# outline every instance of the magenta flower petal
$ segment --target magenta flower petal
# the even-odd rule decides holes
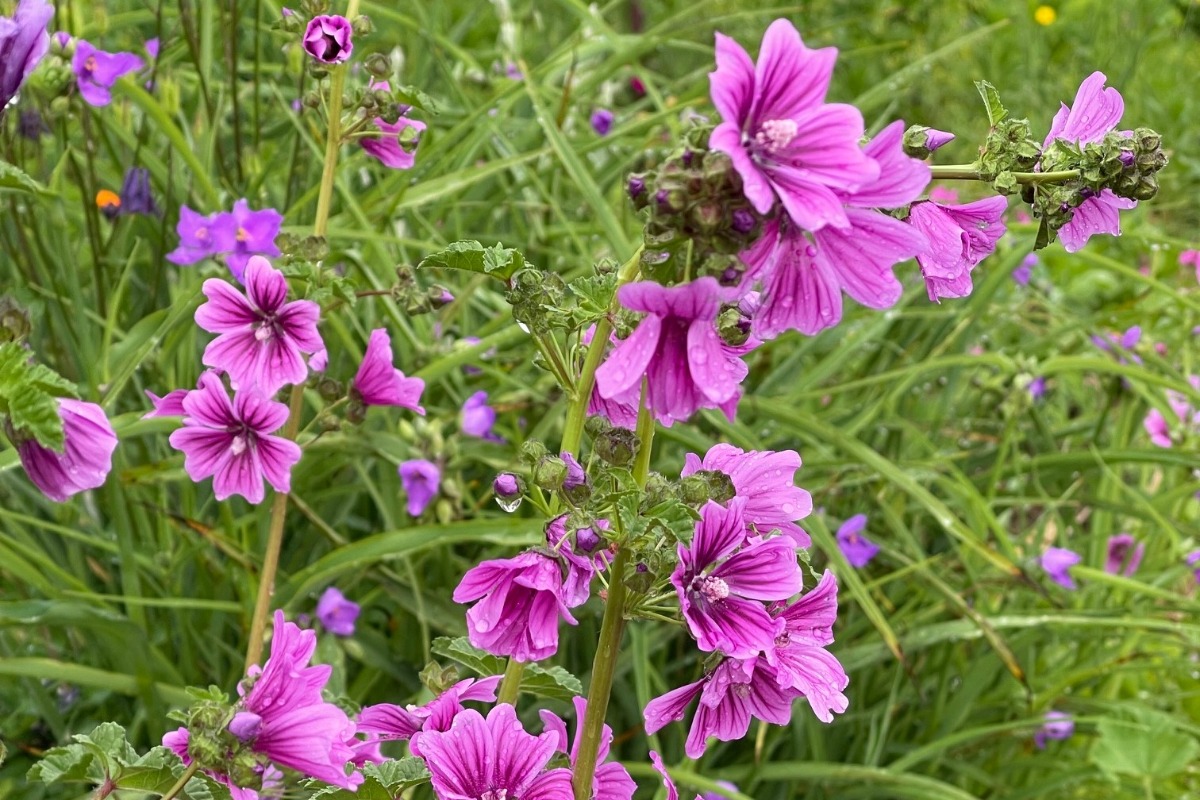
[[[319,600],[316,609],[317,618],[325,629],[338,636],[353,636],[355,628],[355,624],[361,610],[359,605],[349,600],[335,587],[327,588]]]
[[[54,15],[54,6],[42,0],[19,0],[12,18],[0,18],[0,52],[3,56],[0,60],[0,109],[5,108],[19,92],[25,81],[41,61],[49,49],[50,40],[46,27]]]
[[[1106,187],[1100,194],[1089,198],[1074,210],[1071,220],[1059,229],[1058,235],[1068,253],[1078,252],[1093,235],[1104,234],[1119,236],[1121,231],[1119,211],[1135,208],[1137,204],[1136,200],[1119,197]]]
[[[17,434],[15,443],[19,459],[27,475],[43,494],[57,502],[64,502],[71,496],[103,485],[112,467],[112,455],[118,443],[117,437],[102,408],[97,404],[66,398],[58,398],[58,413],[63,423],[64,445],[61,453],[42,446],[34,439]]]
[[[349,58],[353,50],[353,30],[351,22],[343,16],[321,14],[312,18],[307,25],[302,42],[303,50],[314,59],[324,64],[335,64],[343,62]]]
[[[1048,711],[1045,716],[1045,722],[1033,738],[1038,749],[1044,749],[1049,740],[1064,740],[1069,738],[1073,735],[1075,726],[1074,719],[1067,713],[1055,711]]]
[[[1115,88],[1105,88],[1106,76],[1097,70],[1084,80],[1077,91],[1073,106],[1069,107],[1064,104],[1054,119],[1043,146],[1048,147],[1056,138],[1080,144],[1086,144],[1100,140],[1118,125],[1123,115],[1124,108],[1122,96]]]
[[[865,515],[859,514],[850,518],[837,530],[836,537],[839,548],[850,564],[856,568],[861,568],[867,565],[880,550],[879,546],[860,534],[867,524],[867,519]]]
[[[372,330],[365,354],[352,383],[366,405],[387,405],[404,407],[423,415],[425,411],[420,404],[420,398],[425,386],[424,381],[418,378],[409,378],[393,366],[393,355],[389,336],[386,328]]]
[[[1041,565],[1043,569],[1052,580],[1066,588],[1073,590],[1077,587],[1070,573],[1070,568],[1081,561],[1082,557],[1077,553],[1065,548],[1050,547],[1046,549],[1041,558]]]
[[[1145,552],[1145,543],[1137,543],[1133,536],[1127,533],[1122,533],[1110,537],[1107,543],[1107,552],[1105,566],[1105,571],[1111,574],[1130,577],[1137,571]]]
[[[813,50],[804,45],[799,33],[792,23],[784,19],[776,19],[768,28],[764,34],[754,75],[754,101],[749,115],[756,121],[793,118],[807,109],[824,102],[838,52],[834,47]]]
[[[179,237],[179,246],[165,257],[176,265],[190,265],[217,254],[233,249],[235,242],[235,232],[230,223],[230,216],[226,212],[204,216],[186,206],[181,206],[176,232]]]
[[[1173,447],[1173,441],[1170,434],[1170,428],[1164,415],[1157,408],[1150,408],[1144,420],[1143,425],[1150,437],[1151,442],[1159,447],[1168,448]]]
[[[998,196],[959,206],[951,206],[928,202],[914,203],[907,221],[927,237],[928,248],[917,256],[930,299],[936,302],[945,297],[964,297],[973,289],[970,273],[983,259],[994,251],[996,243],[1007,230],[1002,218],[1007,205],[1007,198]]]
[[[853,192],[846,200],[850,204],[862,208],[898,208],[917,199],[929,184],[931,174],[928,164],[905,154],[903,148],[904,122],[897,120],[875,135],[863,149],[865,154],[876,161],[879,166],[879,175],[877,179]],[[953,139],[953,134],[946,135]]]
[[[426,130],[425,123],[401,116],[396,123],[389,123],[382,118],[375,118],[372,122],[381,135],[359,139],[363,150],[389,168],[404,170],[412,168],[415,163],[415,147],[406,148],[400,141],[400,134],[409,127],[418,132]]]

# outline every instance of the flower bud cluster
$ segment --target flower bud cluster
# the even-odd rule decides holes
[[[506,299],[511,305],[514,319],[535,334],[543,335],[562,324],[561,313],[567,293],[567,286],[560,276],[554,273],[532,268],[518,270],[511,278]]]

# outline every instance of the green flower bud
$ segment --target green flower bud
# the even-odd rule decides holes
[[[559,490],[562,486],[567,476],[568,468],[566,463],[558,456],[547,454],[540,459],[534,466],[532,472],[532,482],[539,487],[548,491]]]
[[[327,402],[333,402],[344,396],[344,387],[341,382],[324,376],[317,384],[317,389],[320,396]]]
[[[1159,190],[1159,186],[1156,178],[1152,175],[1145,175],[1141,179],[1136,187],[1133,191],[1133,198],[1142,201],[1153,199],[1157,194]]]
[[[1161,147],[1162,141],[1161,135],[1149,128],[1141,127],[1134,130],[1133,134],[1139,148],[1143,151],[1153,151],[1157,150]]]
[[[519,450],[519,458],[525,463],[531,465],[537,463],[548,454],[548,450],[542,443],[536,440],[527,440],[521,446]]]
[[[618,467],[624,467],[632,463],[640,447],[640,442],[635,432],[628,429],[617,427],[613,427],[598,436],[594,441],[594,450],[596,455],[606,463]]]
[[[441,694],[460,680],[459,672],[455,666],[443,667],[436,662],[431,660],[425,666],[419,674],[420,681],[436,696]]]
[[[611,422],[605,417],[601,415],[594,415],[586,418],[584,425],[585,432],[593,439],[606,432],[612,428]]]
[[[751,328],[749,320],[742,315],[737,307],[729,307],[722,311],[717,318],[717,324],[718,334],[725,343],[731,346],[736,347],[743,345],[749,339]]]
[[[366,36],[370,34],[374,31],[374,26],[370,18],[365,15],[361,15],[352,20],[352,32],[355,37]]]

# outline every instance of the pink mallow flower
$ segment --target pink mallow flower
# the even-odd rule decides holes
[[[425,385],[422,379],[408,377],[393,365],[393,354],[389,335],[386,329],[378,328],[371,332],[365,354],[351,385],[365,405],[382,405],[403,407],[422,415],[426,412],[420,404],[421,395]]]
[[[931,301],[938,302],[945,297],[965,297],[973,290],[971,272],[981,261],[995,250],[996,244],[1006,231],[1003,216],[1007,206],[1007,197],[997,196],[958,206],[943,205],[931,202],[913,203],[907,222],[924,234],[928,242],[926,250],[916,256]]]
[[[878,554],[880,547],[861,534],[867,523],[867,516],[860,514],[847,519],[836,531],[836,540],[839,548],[851,566],[857,569],[864,567]]]
[[[794,521],[808,516],[812,510],[812,500],[809,492],[794,485],[795,474],[801,465],[801,457],[794,451],[745,451],[732,445],[721,443],[710,448],[703,458],[690,453],[685,456],[685,465],[680,477],[686,477],[700,470],[718,471],[730,476],[737,498],[744,499],[742,514],[745,522],[762,535],[777,529],[790,538],[796,547],[807,547],[811,545],[810,537]]]
[[[592,800],[631,800],[637,786],[624,766],[618,762],[606,762],[613,736],[610,726],[604,724],[599,742],[592,788]],[[556,738],[556,751],[569,755],[571,768],[575,769],[580,741],[580,732],[587,708],[586,698],[576,696],[572,698],[576,716],[575,734],[572,741],[568,736],[566,723],[550,710],[538,711],[546,732],[553,733]]]
[[[355,624],[361,610],[360,605],[349,600],[335,586],[327,588],[320,598],[316,608],[316,615],[322,626],[331,633],[339,636],[348,637],[354,634]]]
[[[1107,544],[1107,553],[1104,570],[1110,574],[1131,577],[1139,567],[1145,552],[1145,543],[1137,543],[1133,536],[1127,533],[1120,533],[1109,538]]]
[[[844,713],[849,701],[843,693],[849,681],[844,669],[835,656],[826,649],[834,640],[832,628],[836,618],[838,585],[833,573],[826,570],[815,587],[791,604],[776,610],[777,619],[784,621],[785,628],[766,655],[767,662],[775,669],[779,684],[805,697],[816,717],[824,723],[832,722],[834,713]]]
[[[477,679],[467,678],[453,685],[423,706],[409,705],[405,707],[393,704],[377,704],[363,708],[359,715],[357,726],[358,732],[376,736],[380,740],[416,740],[422,731],[444,731],[449,730],[455,717],[466,708],[462,703],[470,701],[491,702],[496,701],[496,690],[501,680],[501,675]]]
[[[1064,740],[1073,736],[1075,725],[1073,717],[1068,713],[1051,710],[1046,713],[1044,724],[1034,736],[1035,745],[1039,749],[1044,749],[1050,740]]]
[[[343,16],[322,14],[312,18],[307,25],[302,42],[303,50],[316,61],[326,64],[336,64],[348,60],[353,50],[353,28],[351,22]]]
[[[1081,556],[1077,553],[1066,548],[1048,547],[1041,557],[1041,567],[1053,581],[1070,590],[1075,590],[1077,586],[1070,574],[1070,569],[1081,561]]]
[[[793,543],[786,537],[748,539],[749,532],[743,519],[744,499],[734,498],[727,509],[712,501],[703,506],[690,548],[681,543],[677,546],[679,562],[669,579],[677,592],[685,622],[701,650],[722,652],[736,658],[748,658],[773,649],[775,638],[783,632],[783,623],[771,618],[763,602],[783,600],[800,591],[802,580]]]
[[[547,769],[556,751],[556,735],[553,731],[536,736],[526,733],[511,704],[498,704],[484,717],[474,710],[468,709],[459,714],[448,731],[429,731],[421,735],[420,751],[430,772],[433,789],[438,800],[572,800],[571,770],[563,768]]]
[[[438,494],[441,478],[441,471],[438,465],[428,460],[416,459],[403,462],[398,466],[398,472],[407,496],[407,512],[414,517],[419,517]]]
[[[722,302],[731,298],[730,291],[722,288],[713,277],[704,277],[686,284],[667,288],[653,282],[641,282],[622,286],[618,297],[624,308],[646,314],[633,332],[617,345],[596,373],[596,385],[600,396],[607,400],[637,398],[644,377],[648,382],[647,403],[657,420],[667,426],[689,418],[700,408],[720,408],[731,416],[741,392],[740,385],[748,371],[735,350],[723,343],[714,323]]]
[[[112,455],[118,443],[116,435],[102,408],[98,404],[66,398],[58,398],[58,413],[63,425],[64,442],[62,452],[57,452],[40,444],[31,436],[8,429],[9,435],[16,448],[19,459],[29,478],[47,498],[57,502],[64,502],[71,496],[103,485],[112,467]]]
[[[735,40],[716,33],[716,70],[709,75],[713,102],[724,121],[711,134],[709,148],[728,154],[743,181],[745,195],[760,214],[769,213],[777,196],[789,216],[801,228],[816,231],[828,225],[845,228],[850,224],[837,192],[852,191],[879,177],[879,166],[861,150],[858,144],[864,133],[863,115],[853,105],[824,103],[837,53],[836,48],[808,49],[791,22],[779,18],[764,33],[757,64]]]
[[[1098,71],[1091,74],[1079,87],[1072,108],[1063,103],[1053,120],[1043,146],[1048,148],[1055,139],[1082,145],[1100,141],[1119,124],[1124,112],[1123,98],[1115,88],[1105,87],[1106,75]],[[1138,201],[1117,196],[1109,189],[1104,187],[1099,194],[1088,198],[1074,210],[1071,220],[1057,231],[1067,252],[1077,252],[1093,234],[1121,235],[1119,211],[1135,208]]]
[[[141,68],[143,63],[141,58],[129,52],[111,53],[100,50],[85,40],[80,39],[76,43],[76,47],[72,60],[72,67],[81,96],[90,105],[97,107],[107,106],[112,101],[111,88],[119,78],[128,73]]]
[[[415,155],[419,134],[426,129],[426,123],[400,116],[395,123],[388,123],[384,118],[374,118],[373,123],[379,134],[365,137],[359,140],[364,151],[390,169],[407,170],[415,165]],[[412,129],[416,135],[409,141],[402,141],[404,130]]]
[[[302,355],[315,353],[325,348],[316,327],[320,316],[320,307],[314,302],[306,300],[287,301],[288,287],[286,278],[262,256],[251,256],[245,272],[246,291],[244,295],[226,281],[210,278],[203,283],[203,292],[209,300],[195,311],[195,321],[203,330],[219,334],[207,347],[203,356],[203,364],[227,372],[239,389],[256,387],[266,395],[272,395],[285,385],[304,382],[309,374]]]

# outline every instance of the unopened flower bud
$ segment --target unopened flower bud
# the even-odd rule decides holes
[[[736,209],[731,216],[731,226],[735,232],[742,234],[749,233],[754,227],[756,221],[753,213],[747,209]]]
[[[590,481],[584,469],[571,453],[565,451],[561,456],[567,467],[567,474],[562,487],[564,492],[569,500],[578,504],[586,501],[591,495],[592,489]]]
[[[692,209],[691,214],[693,220],[697,226],[702,231],[708,233],[715,231],[720,227],[723,220],[723,210],[719,205],[713,204],[701,204]]]
[[[1134,199],[1144,201],[1153,199],[1157,194],[1159,190],[1159,186],[1156,178],[1152,175],[1147,175],[1142,177],[1132,194]]]
[[[525,463],[531,465],[537,463],[548,454],[548,450],[541,442],[532,439],[524,442],[521,446],[519,452],[520,459]]]
[[[1144,151],[1149,151],[1158,150],[1161,146],[1162,142],[1161,135],[1149,128],[1142,127],[1134,130],[1134,137],[1140,149]]]
[[[592,526],[579,528],[576,532],[576,538],[575,542],[577,550],[586,553],[590,553],[594,552],[603,539],[600,535]]]
[[[496,496],[507,499],[519,496],[523,493],[524,487],[522,479],[513,473],[506,472],[498,474],[493,482],[493,490]]]
[[[612,424],[607,418],[601,415],[594,415],[586,418],[584,425],[585,432],[593,439],[612,428]]]
[[[684,502],[694,506],[700,506],[710,500],[719,503],[726,503],[735,496],[736,492],[733,486],[731,478],[725,473],[713,470],[700,470],[680,480],[680,495]]]
[[[645,180],[642,176],[634,175],[629,178],[627,189],[630,198],[635,200],[644,194],[646,190]]]
[[[741,346],[749,339],[751,328],[750,322],[737,307],[730,307],[721,312],[717,320],[718,334],[725,343],[733,347]]]
[[[322,399],[328,402],[333,402],[341,398],[344,394],[344,388],[341,382],[330,378],[324,377],[317,384],[317,390]]]
[[[353,20],[352,27],[354,35],[359,36],[364,36],[368,35],[374,31],[374,26],[370,18],[365,15],[360,15]]]
[[[597,456],[608,464],[619,467],[627,466],[634,460],[640,446],[640,442],[635,432],[624,428],[614,427],[595,438],[594,449]]]
[[[435,285],[428,290],[427,294],[428,300],[431,306],[436,309],[441,308],[454,302],[455,298],[453,294],[447,289],[441,286]]]
[[[251,742],[258,736],[262,726],[263,720],[258,714],[248,711],[238,711],[233,717],[228,726],[229,732],[242,742]]]
[[[533,483],[544,490],[551,491],[562,488],[568,474],[568,466],[562,458],[547,454],[534,465],[532,472]]]

